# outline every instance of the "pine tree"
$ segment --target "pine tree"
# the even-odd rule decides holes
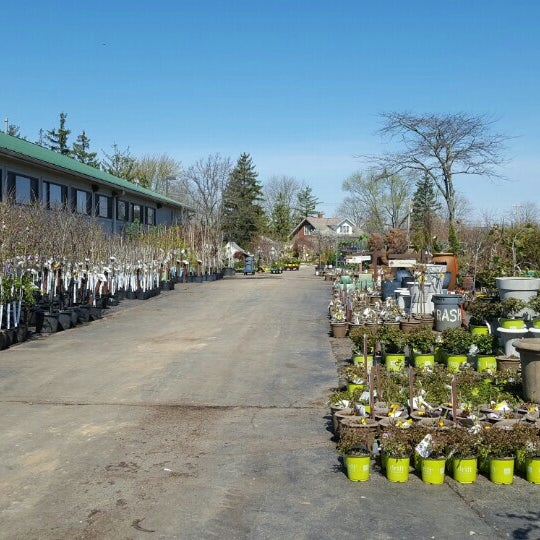
[[[226,240],[232,240],[242,246],[248,246],[251,240],[262,231],[264,224],[264,213],[261,205],[262,197],[262,188],[257,179],[258,175],[249,154],[243,153],[238,160],[236,165],[230,175],[223,194],[222,207],[222,229]]]
[[[429,176],[426,175],[416,182],[416,190],[413,196],[411,223],[412,238],[415,245],[420,249],[425,249],[430,247],[432,242],[432,232],[434,219],[441,208],[441,204],[438,200],[433,182]]]
[[[89,152],[90,144],[90,139],[86,135],[84,129],[81,134],[79,134],[76,141],[73,145],[71,153],[73,157],[82,163],[89,165],[96,168],[99,168],[99,162],[97,159],[97,152]]]
[[[65,125],[67,117],[67,113],[61,112],[59,116],[59,125],[58,129],[48,130],[45,135],[45,146],[64,155],[69,155],[71,151],[68,145],[68,138],[71,131],[66,129]]]
[[[286,240],[293,227],[293,217],[291,214],[291,209],[287,202],[285,195],[280,192],[276,197],[275,203],[272,209],[271,222],[271,226],[272,232],[275,238],[282,241]]]
[[[313,195],[311,186],[307,186],[298,192],[297,199],[297,203],[296,208],[298,221],[312,215],[316,212],[316,207],[320,202],[317,197]]]

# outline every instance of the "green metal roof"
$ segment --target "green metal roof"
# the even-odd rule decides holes
[[[180,202],[96,168],[82,163],[72,158],[22,139],[0,132],[0,153],[4,150],[19,157],[43,163],[50,166],[75,174],[81,175],[106,185],[109,187],[113,187],[146,197],[166,204],[170,206],[192,210],[192,208]]]

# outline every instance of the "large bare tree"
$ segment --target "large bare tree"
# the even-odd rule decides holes
[[[490,132],[493,121],[484,116],[461,113],[453,114],[415,114],[400,112],[383,113],[384,124],[380,131],[381,134],[400,141],[405,149],[379,156],[367,156],[371,161],[376,163],[381,167],[396,172],[407,170],[419,171],[431,178],[444,199],[447,207],[450,226],[454,224],[456,212],[456,195],[454,181],[455,175],[479,175],[489,177],[501,177],[497,172],[497,167],[504,163],[503,153],[508,136]]]
[[[204,226],[220,228],[221,218],[221,206],[223,191],[233,167],[229,158],[216,153],[200,159],[181,174],[182,191],[188,203],[195,208],[198,219]]]

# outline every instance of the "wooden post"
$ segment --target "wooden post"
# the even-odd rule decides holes
[[[457,386],[455,374],[452,378],[451,386],[452,402],[452,412],[453,420],[454,424],[458,425],[457,416]]]

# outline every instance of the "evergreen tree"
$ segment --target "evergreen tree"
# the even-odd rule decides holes
[[[298,192],[296,204],[297,218],[298,221],[312,215],[316,212],[316,207],[320,202],[317,197],[313,195],[311,186],[307,186]]]
[[[99,168],[99,162],[97,159],[97,152],[89,152],[90,144],[90,139],[86,135],[84,129],[81,134],[79,134],[75,143],[73,143],[72,151],[71,152],[73,157],[82,163],[89,165],[96,168]]]
[[[425,175],[416,182],[416,190],[413,196],[411,222],[411,228],[413,243],[420,249],[425,249],[430,247],[432,242],[432,233],[434,220],[437,214],[441,209],[441,205],[438,200],[433,182],[429,176]]]
[[[65,125],[67,117],[67,113],[61,112],[59,116],[59,125],[58,129],[48,130],[45,135],[45,146],[64,155],[69,155],[71,152],[68,143],[68,138],[71,131],[66,129]]]
[[[41,127],[38,134],[38,140],[35,142],[40,146],[46,146],[45,143],[44,139],[45,137],[45,133],[43,129]]]
[[[128,148],[122,152],[116,143],[112,145],[112,152],[110,155],[103,151],[104,157],[101,163],[101,169],[108,173],[123,179],[134,182],[135,178],[135,165],[136,161],[134,157],[132,157]]]
[[[294,220],[291,213],[291,209],[287,202],[286,196],[282,192],[278,193],[272,210],[271,221],[271,226],[272,232],[275,238],[282,241],[285,241],[294,226]]]
[[[262,197],[262,188],[257,179],[258,175],[249,154],[243,153],[238,160],[236,165],[230,175],[223,194],[222,207],[222,229],[226,240],[232,240],[242,246],[247,246],[253,238],[257,236],[262,230],[264,225],[264,213],[261,205]]]
[[[6,132],[8,135],[16,137],[26,139],[23,137],[21,137],[20,130],[20,126],[15,125],[13,124],[9,124]]]

